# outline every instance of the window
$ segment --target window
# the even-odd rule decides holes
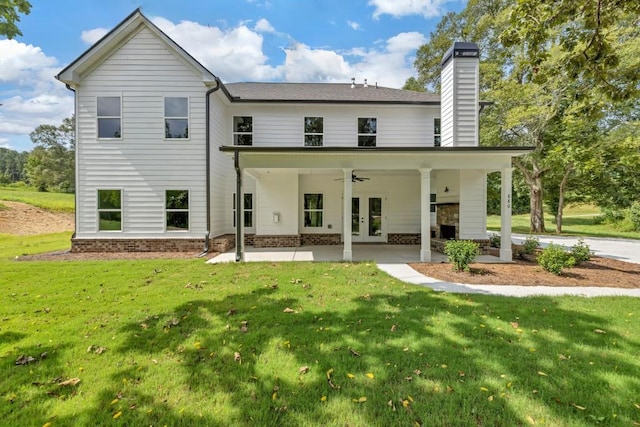
[[[430,213],[436,213],[436,193],[431,193],[430,196]]]
[[[233,121],[233,125],[234,145],[243,145],[252,146],[252,116],[234,116]]]
[[[97,97],[97,116],[98,138],[102,138],[106,139],[113,138],[121,138],[121,100],[119,96],[117,97]]]
[[[323,194],[304,194],[304,227],[323,227]]]
[[[164,102],[165,128],[165,138],[172,138],[185,139],[189,137],[188,131],[189,129],[189,99],[186,97],[165,97]]]
[[[323,117],[304,117],[304,146],[323,146]]]
[[[358,147],[376,147],[377,122],[377,118],[358,118]]]
[[[166,190],[165,201],[166,225],[166,231],[189,231],[189,190]]]
[[[243,205],[244,219],[244,227],[248,228],[253,227],[253,194],[249,193],[244,193]],[[233,197],[233,226],[236,227],[236,195],[234,192]]]
[[[441,145],[441,119],[439,118],[434,118],[434,146],[436,147],[440,147]]]
[[[122,190],[112,189],[104,189],[102,190],[98,190],[98,201],[97,205],[98,217],[98,231],[122,231]]]

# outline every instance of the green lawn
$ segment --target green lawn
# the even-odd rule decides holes
[[[33,188],[21,186],[0,186],[0,200],[16,201],[30,204],[34,206],[53,211],[68,212],[74,212],[75,205],[74,194],[60,193],[37,192]]]
[[[640,232],[635,232],[621,231],[611,224],[603,223],[599,219],[600,215],[600,211],[597,207],[589,205],[579,205],[566,207],[563,217],[562,235],[578,235],[596,237],[608,237],[621,238],[640,239]],[[530,214],[512,215],[512,232],[517,233],[526,234],[530,234]],[[500,216],[495,215],[487,216],[487,229],[492,230],[499,231],[501,219]],[[545,211],[545,225],[547,230],[547,234],[555,234],[555,227],[554,216]]]
[[[201,259],[85,262],[14,262],[15,255],[68,247],[68,234],[13,239],[0,235],[0,389],[0,417],[2,425],[37,426],[113,425],[224,426],[268,425],[291,426],[341,425],[358,426],[490,426],[547,425],[551,426],[630,425],[640,422],[640,305],[633,298],[535,298],[521,299],[475,295],[447,295],[396,281],[367,263],[280,263],[205,265]],[[14,364],[21,355],[36,359],[27,365]]]

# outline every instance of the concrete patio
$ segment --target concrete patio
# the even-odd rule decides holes
[[[343,246],[306,246],[291,248],[256,248],[248,246],[245,249],[245,262],[312,261],[319,262],[328,261],[339,262],[343,260]],[[353,244],[353,262],[374,261],[379,264],[404,264],[414,262],[420,262],[420,245],[358,244]],[[235,262],[235,251],[229,251],[210,259],[207,263]],[[432,263],[446,262],[446,255],[436,252],[432,252]],[[481,263],[501,262],[498,257],[482,255],[478,259]]]

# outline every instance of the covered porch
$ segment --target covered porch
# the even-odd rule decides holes
[[[439,261],[431,249],[431,236],[441,237],[433,227],[432,206],[432,176],[439,176],[446,172],[458,179],[457,192],[448,193],[449,187],[445,185],[439,197],[444,195],[448,205],[456,205],[454,234],[459,239],[486,240],[486,173],[500,170],[502,178],[502,210],[500,259],[504,262],[511,261],[511,158],[529,151],[521,148],[447,147],[354,148],[348,147],[279,147],[227,146],[220,149],[233,157],[236,173],[236,206],[241,206],[236,211],[236,239],[235,261],[244,261],[250,252],[245,249],[245,234],[242,208],[243,180],[247,175],[256,181],[257,202],[255,208],[258,226],[252,238],[256,243],[268,238],[302,236],[300,246],[324,244],[320,242],[305,242],[304,237],[309,236],[308,222],[313,216],[314,206],[307,206],[307,190],[324,186],[324,200],[331,198],[332,222],[311,237],[333,236],[341,252],[340,260],[349,261],[379,259],[370,255],[359,256],[354,252],[358,241],[385,243],[396,243],[388,246],[407,246],[408,261],[435,262]],[[368,191],[377,191],[381,196],[362,197],[363,184],[357,179],[363,170],[377,177],[375,184],[369,183]],[[400,227],[398,217],[411,220],[412,233],[404,233],[414,239],[409,242],[398,241]],[[410,213],[403,212],[403,206],[383,201],[403,192],[405,201],[410,201]],[[304,252],[297,248],[292,258],[302,259]],[[396,230],[385,229],[385,224],[396,224]],[[331,250],[331,260],[335,260],[335,245]],[[381,217],[382,225],[376,222],[375,216]],[[405,182],[398,179],[398,175],[404,175]],[[324,259],[319,251],[315,256]]]

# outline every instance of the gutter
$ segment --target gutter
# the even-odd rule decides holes
[[[243,208],[242,201],[243,203],[242,188],[242,172],[240,168],[240,152],[236,150],[234,157],[234,166],[236,173],[236,252],[235,261],[238,262],[242,261],[242,255],[244,243],[242,236],[243,218]]]
[[[206,99],[205,98],[206,111],[205,109],[206,131],[205,139],[206,143],[206,199],[206,216],[207,230],[205,236],[205,241],[203,251],[202,253],[198,255],[199,258],[205,256],[210,250],[209,245],[211,214],[210,202],[211,198],[210,171],[211,165],[210,134],[210,122],[209,118],[210,114],[210,95],[221,88],[220,80],[216,77],[216,87],[208,90],[205,95]]]
[[[66,88],[74,93],[74,143],[75,147],[74,152],[74,177],[75,181],[74,186],[74,215],[75,219],[74,224],[74,231],[71,238],[72,242],[75,237],[76,237],[79,220],[78,215],[78,181],[79,183],[78,174],[78,158],[79,146],[77,143],[77,137],[78,133],[77,130],[78,126],[77,111],[77,101],[76,90],[67,83],[65,83]]]

